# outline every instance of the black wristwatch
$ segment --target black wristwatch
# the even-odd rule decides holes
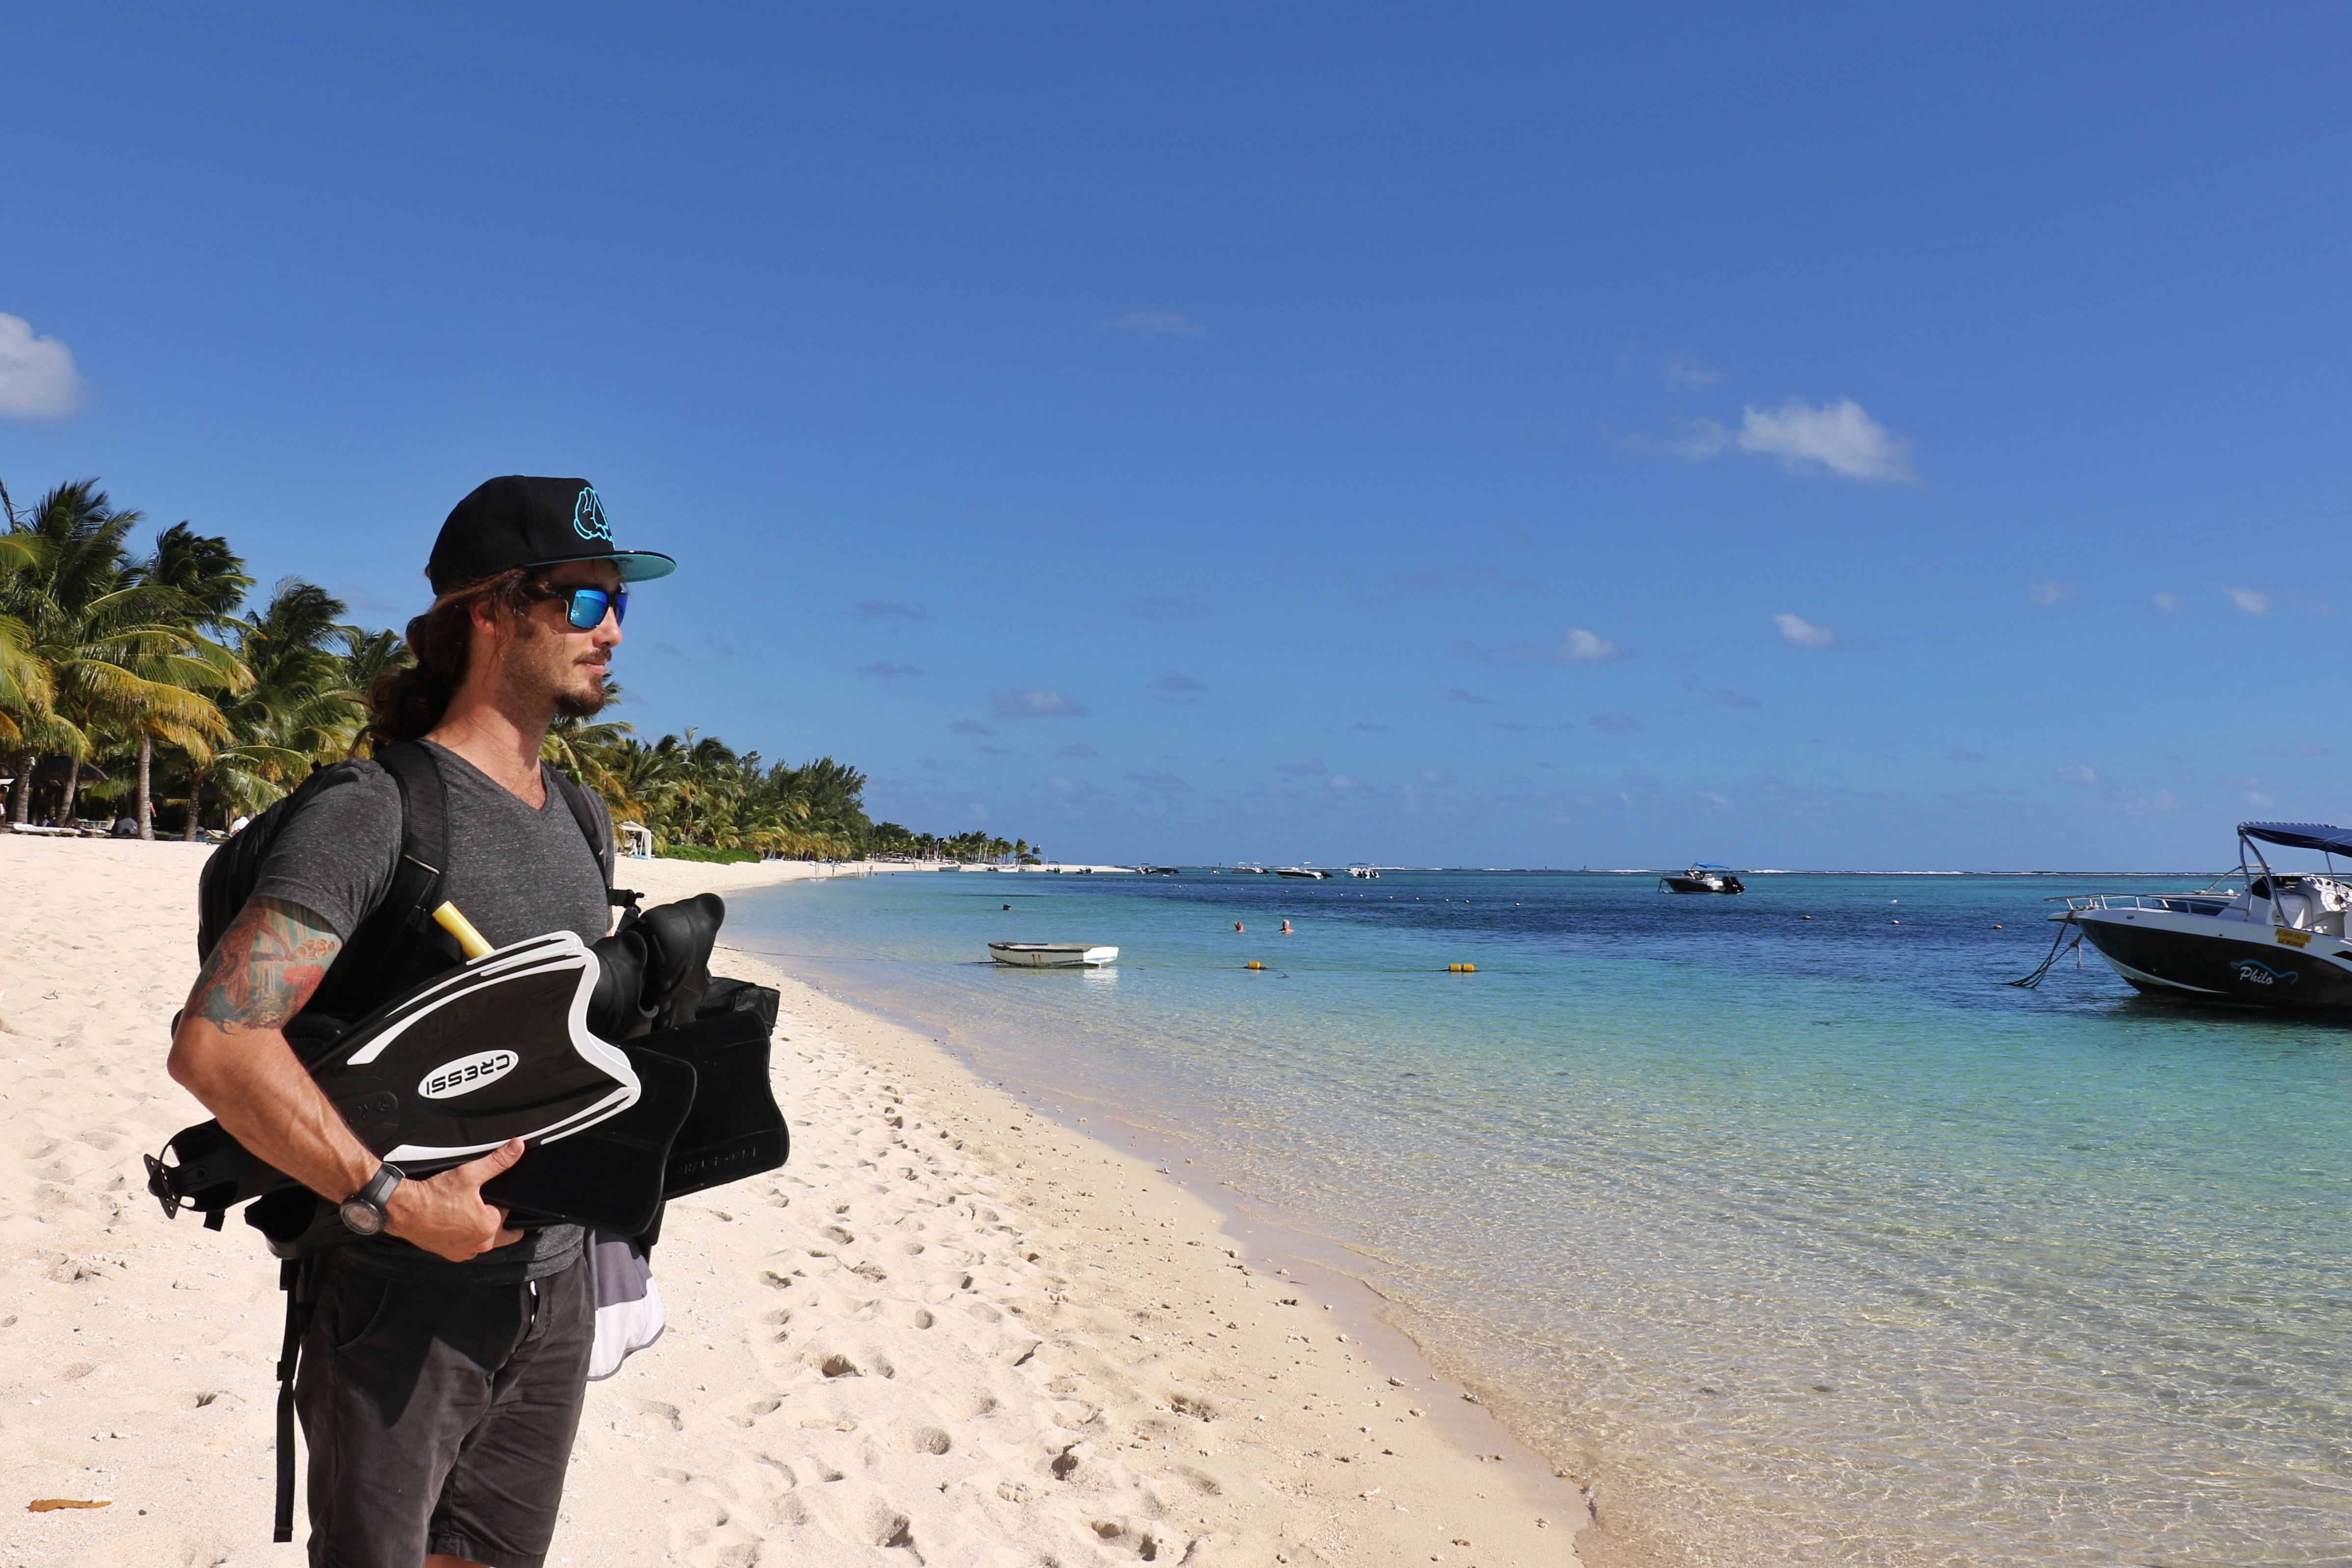
[[[386,1207],[392,1195],[404,1178],[404,1172],[386,1162],[382,1165],[367,1183],[341,1204],[339,1212],[342,1224],[355,1235],[372,1237],[382,1233],[386,1224]]]

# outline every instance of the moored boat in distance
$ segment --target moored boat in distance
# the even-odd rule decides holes
[[[1051,944],[1008,942],[992,942],[987,945],[992,958],[999,964],[1015,967],[1082,967],[1105,966],[1116,960],[1121,949],[1114,946],[1091,946],[1084,944]]]
[[[2049,918],[2074,925],[2126,981],[2145,994],[2311,1010],[2352,1010],[2352,946],[2346,943],[2347,911],[2352,911],[2352,879],[2335,874],[2332,854],[2352,854],[2352,831],[2325,824],[2245,822],[2238,825],[2240,888],[2210,887],[2180,894],[2089,895],[2066,899],[2067,910]],[[2317,852],[2329,858],[2326,873],[2279,873],[2270,867],[2258,844]]]
[[[1311,862],[1303,862],[1298,866],[1276,868],[1276,874],[1282,877],[1298,879],[1328,880],[1332,874],[1329,871],[1312,867]]]
[[[1352,862],[1346,869],[1346,874],[1350,878],[1365,880],[1377,880],[1380,876],[1380,871],[1374,866],[1367,862]]]
[[[1661,876],[1658,890],[1677,894],[1737,894],[1745,893],[1744,883],[1728,868],[1711,862],[1697,862],[1679,875]]]
[[[1248,874],[1264,875],[1270,874],[1261,862],[1238,862],[1230,869],[1236,874]]]

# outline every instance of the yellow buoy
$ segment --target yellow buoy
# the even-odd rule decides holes
[[[1264,965],[1258,961],[1253,960],[1245,963],[1245,968],[1251,970],[1260,970],[1264,969]]]
[[[493,947],[456,907],[453,903],[445,902],[432,912],[432,918],[455,938],[467,959],[477,959],[492,953]]]
[[[1465,963],[1457,963],[1448,965],[1448,973],[1475,973],[1475,967],[1474,964]]]

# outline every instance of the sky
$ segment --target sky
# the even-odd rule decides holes
[[[1356,5],[31,9],[13,16],[0,298],[0,477],[20,507],[58,481],[97,476],[118,505],[231,537],[260,576],[325,583],[368,625],[399,625],[429,601],[420,570],[441,517],[482,478],[513,471],[592,478],[622,547],[667,550],[681,568],[633,598],[616,713],[649,737],[694,727],[772,760],[833,755],[866,771],[871,811],[918,829],[1024,836],[1062,860],[1507,865],[2187,869],[2231,862],[2241,818],[2352,821],[2345,507],[2352,215],[2344,199],[2352,12],[2300,7]]]

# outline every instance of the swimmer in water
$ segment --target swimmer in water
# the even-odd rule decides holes
[[[1234,927],[1236,933],[1244,932],[1244,924],[1239,921],[1235,921]]]
[[[1280,934],[1293,934],[1293,929],[1290,922],[1286,918],[1281,922]]]

